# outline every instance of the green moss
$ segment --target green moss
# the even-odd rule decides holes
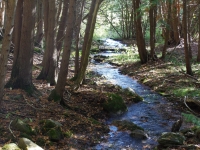
[[[2,149],[3,150],[22,150],[14,143],[11,143],[4,145]]]
[[[11,124],[12,128],[26,134],[30,136],[30,135],[34,135],[35,133],[30,126],[30,125],[19,119],[15,119]]]
[[[103,103],[103,109],[108,112],[113,113],[115,113],[121,111],[123,112],[127,110],[127,107],[124,102],[121,96],[120,96],[116,94],[111,93],[109,94],[108,95],[108,99],[107,101]]]
[[[68,138],[72,137],[73,135],[74,134],[70,131],[66,131],[64,134],[65,137]]]
[[[41,53],[42,51],[42,49],[37,47],[34,47],[34,52]]]
[[[56,127],[58,128],[53,128],[48,131],[47,134],[48,135],[50,140],[53,141],[57,142],[58,141],[62,139],[63,137],[60,127]]]
[[[45,146],[46,142],[46,140],[42,138],[38,138],[37,137],[36,144],[42,147]]]
[[[45,133],[49,131],[49,130],[53,128],[60,127],[62,126],[59,122],[51,120],[52,119],[46,119],[48,120],[44,120],[40,121],[40,125],[41,127],[42,133]]]
[[[32,137],[29,135],[25,133],[20,133],[20,137],[27,138],[31,140],[32,140]]]
[[[52,101],[50,100],[52,100],[56,102],[60,102],[61,100],[61,96],[58,94],[57,93],[55,89],[53,91],[52,89],[50,96],[49,94],[48,100]]]
[[[138,102],[143,101],[143,98],[139,96],[139,95],[134,92],[135,91],[130,88],[126,88],[122,91],[125,92],[126,95],[132,98],[130,99],[134,102]]]
[[[92,118],[87,119],[93,123],[91,124],[96,124],[96,125],[100,124],[100,122]]]

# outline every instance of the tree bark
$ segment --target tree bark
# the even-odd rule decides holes
[[[46,44],[44,56],[42,66],[43,64],[42,72],[41,70],[39,77],[38,75],[37,79],[41,79],[46,80],[51,84],[49,85],[55,85],[57,80],[57,68],[56,70],[57,64],[57,58],[56,43],[55,39],[56,31],[56,0],[50,0],[48,4],[48,18],[47,23],[48,21],[48,26],[46,32],[47,32],[46,37]]]
[[[36,89],[33,84],[32,81],[32,72],[33,58],[33,54],[34,34],[35,14],[36,13],[35,2],[36,1],[28,0],[24,0],[23,3],[23,13],[22,26],[18,29],[21,30],[21,34],[17,35],[15,35],[15,38],[20,38],[19,43],[19,51],[17,55],[14,55],[16,64],[13,65],[12,71],[11,78],[8,84],[6,84],[10,87],[15,88],[19,88],[23,89],[31,95],[35,94]]]
[[[198,17],[199,25],[198,23],[199,29],[199,38],[198,41],[199,39],[198,44],[198,51],[197,58],[197,62],[200,62],[200,6],[199,9],[199,13]],[[200,5],[200,2],[199,3]]]
[[[165,31],[164,35],[165,39],[165,43],[162,51],[162,55],[161,58],[164,59],[165,59],[167,47],[169,38],[170,30],[170,26],[171,12],[171,0],[169,0],[167,3],[168,8],[167,21],[167,25],[165,27]]]
[[[58,31],[56,39],[56,46],[58,54],[57,57],[57,63],[59,60],[60,54],[63,43],[65,32],[67,19],[67,15],[69,3],[69,0],[65,0],[63,3],[63,9],[61,19],[60,19]]]
[[[186,73],[190,75],[193,75],[191,67],[189,55],[188,42],[188,38],[187,23],[187,0],[183,0],[183,20],[184,36],[184,43],[185,55],[186,69]]]
[[[138,49],[140,60],[142,64],[143,64],[147,63],[148,59],[148,55],[145,45],[145,41],[142,29],[141,14],[142,13],[138,10],[140,6],[140,2],[141,4],[140,0],[135,0],[134,7],[135,7],[134,10],[136,15],[134,19],[135,19],[136,33],[136,38]]]
[[[150,54],[152,59],[155,60],[155,40],[156,24],[156,20],[157,14],[156,16],[157,6],[152,2],[154,1],[150,0],[151,5],[150,8],[149,13],[150,29]]]
[[[70,56],[70,52],[73,36],[73,31],[75,19],[75,6],[76,0],[70,0],[69,3],[69,10],[67,16],[67,28],[64,42],[63,57],[62,56],[60,71],[58,77],[58,81],[56,85],[55,90],[52,91],[49,97],[49,100],[51,100],[63,102],[63,93],[65,89],[66,79],[68,72],[69,60]]]
[[[101,5],[102,0],[92,0],[92,1],[89,14],[87,23],[85,33],[83,46],[82,51],[81,63],[80,70],[78,74],[77,79],[74,86],[74,89],[78,89],[80,84],[82,81],[84,77],[85,73],[88,63],[89,54],[91,46],[91,44],[93,36],[95,26],[97,14],[99,9],[100,3]]]
[[[74,29],[75,33],[75,43],[76,47],[75,62],[75,70],[74,77],[77,76],[79,69],[79,47],[80,35],[81,23],[83,15],[84,8],[85,4],[85,0],[81,1],[83,0],[78,0],[80,1],[76,3],[78,3],[76,9],[77,9],[76,12],[76,16],[75,31]]]
[[[7,64],[9,51],[12,37],[12,33],[14,21],[15,3],[16,5],[15,0],[8,0],[4,3],[6,3],[7,17],[7,19],[5,23],[5,32],[2,44],[2,48],[0,54],[0,107],[2,106],[1,104],[3,96],[4,87],[5,83],[5,79],[7,68]]]
[[[37,27],[36,31],[35,44],[35,46],[42,47],[42,40],[44,35],[43,30],[43,7],[42,2],[41,0],[37,0],[37,12],[36,29]]]

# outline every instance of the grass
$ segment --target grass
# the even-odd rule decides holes
[[[135,62],[139,61],[139,55],[136,49],[133,50],[132,48],[130,51],[130,49],[125,53],[123,53],[119,55],[113,56],[109,58],[109,61],[112,61],[113,63],[122,64],[128,63]]]

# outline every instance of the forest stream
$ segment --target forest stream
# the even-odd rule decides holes
[[[121,86],[123,88],[128,88],[133,90],[144,99],[143,101],[135,104],[130,105],[127,112],[118,115],[114,115],[107,120],[107,124],[109,125],[110,131],[107,138],[105,137],[106,140],[98,145],[94,148],[98,150],[107,149],[115,149],[113,150],[130,149],[138,150],[147,149],[151,149],[159,143],[156,142],[159,136],[164,132],[169,132],[174,122],[179,119],[181,115],[180,111],[176,110],[172,103],[167,101],[166,99],[157,93],[156,93],[149,88],[145,86],[140,84],[135,80],[125,75],[121,74],[118,68],[107,63],[101,63],[93,62],[91,69],[97,73],[103,76],[110,82],[113,84]],[[139,126],[143,128],[148,135],[148,138],[144,140],[140,139],[135,139],[130,136],[128,132],[124,131],[118,131],[117,127],[111,123],[115,120],[126,120],[130,121]],[[102,55],[107,56],[113,54],[104,52],[97,55]]]

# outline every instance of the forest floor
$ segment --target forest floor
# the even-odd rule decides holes
[[[30,137],[31,140],[45,149],[51,150],[58,149],[60,150],[65,149],[88,149],[101,141],[103,135],[107,134],[109,130],[105,123],[107,117],[110,115],[104,111],[102,105],[107,99],[107,93],[110,92],[120,94],[124,99],[127,105],[131,104],[129,97],[122,92],[120,92],[120,87],[106,83],[106,79],[91,72],[88,73],[85,83],[81,86],[79,90],[74,92],[70,90],[70,81],[66,81],[66,88],[65,95],[70,108],[66,109],[59,104],[55,102],[47,100],[49,94],[54,87],[48,85],[47,81],[37,80],[36,79],[41,70],[42,54],[36,53],[34,55],[33,82],[35,86],[43,95],[37,98],[28,96],[23,90],[15,89],[5,89],[5,94],[3,98],[2,109],[0,113],[0,148],[6,143],[14,142],[18,141],[18,138],[22,136],[19,131],[13,130],[10,126],[11,123],[16,117],[28,122],[31,126],[33,128],[39,127],[40,121],[46,119],[56,120],[62,124],[62,130],[68,137],[66,136],[58,142],[51,142],[48,137],[41,134],[40,132]],[[169,100],[175,102],[182,110],[186,109],[183,103],[184,94],[188,95],[191,99],[195,95],[199,98],[200,80],[200,64],[195,64],[197,68],[194,71],[194,76],[192,77],[185,74],[182,69],[173,66],[172,62],[159,60],[157,61],[149,61],[147,64],[143,65],[137,62],[136,63],[124,64],[120,66],[121,73],[128,75],[142,83],[150,87],[164,96],[168,97]],[[169,48],[167,55],[172,58],[173,57],[177,60],[184,56],[184,48],[177,48],[175,51],[174,48]],[[12,67],[13,54],[9,58],[7,81],[8,81]],[[69,78],[73,77],[73,71],[70,71]],[[195,48],[193,56],[196,56],[197,47]]]

